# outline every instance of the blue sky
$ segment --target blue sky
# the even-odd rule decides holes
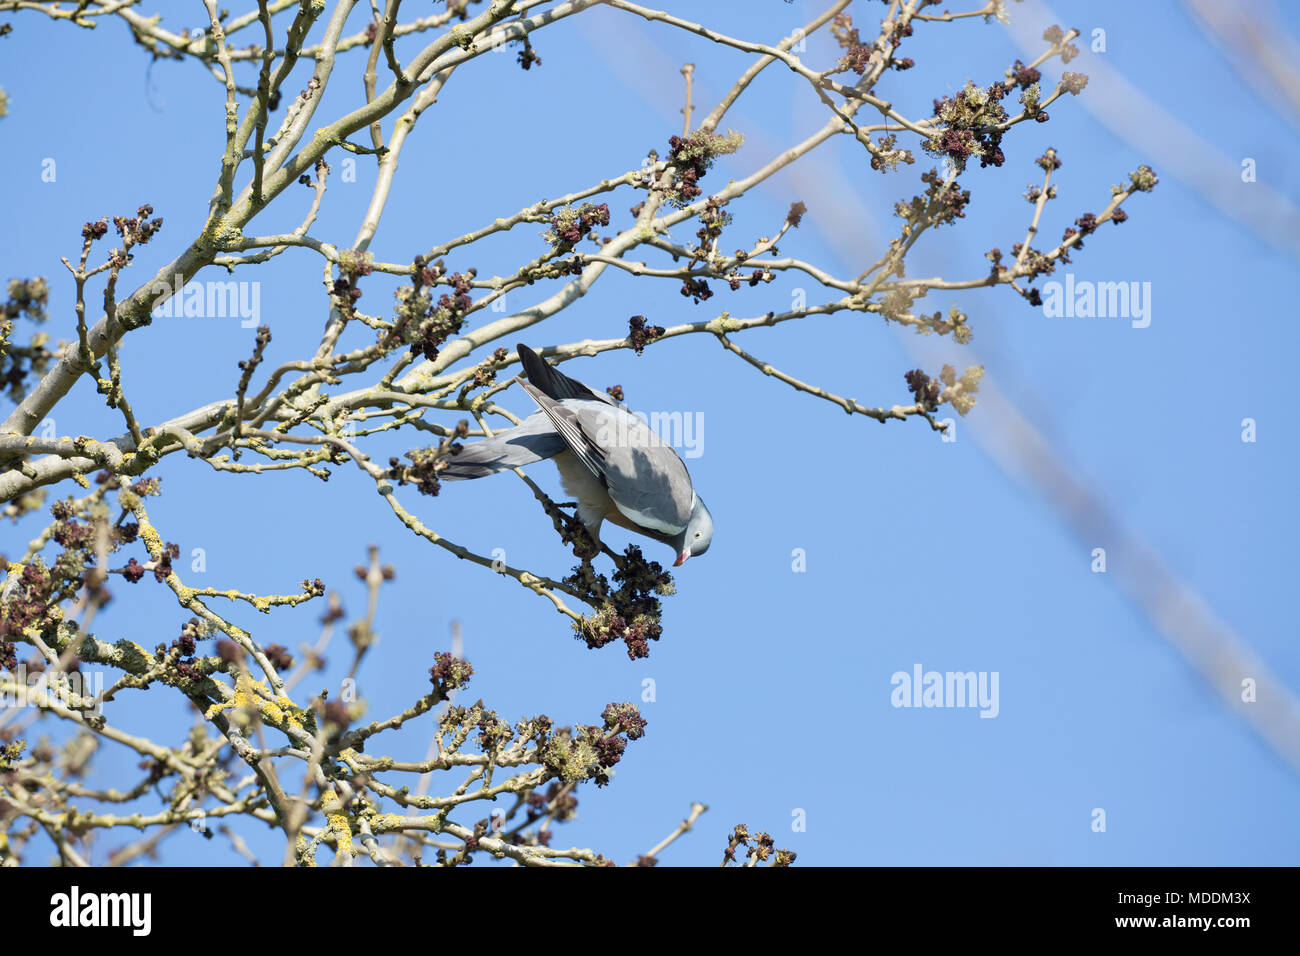
[[[564,371],[598,387],[621,383],[633,407],[699,414],[705,452],[689,466],[718,526],[711,551],[680,569],[651,658],[632,663],[617,646],[589,652],[545,600],[409,535],[357,469],[339,468],[327,485],[303,473],[233,476],[175,454],[159,465],[165,492],[149,509],[165,539],[206,551],[206,573],[182,576],[192,585],[283,592],[318,575],[359,614],[365,589],[351,574],[373,541],[398,578],[384,589],[360,689],[379,717],[423,694],[429,665],[459,619],[476,676],[468,692],[511,718],[544,711],[562,723],[592,721],[608,701],[641,700],[643,680],[655,681],[646,738],[631,744],[609,789],[582,788],[579,818],[556,838],[630,860],[667,834],[698,799],[711,809],[662,859],[668,865],[716,863],[734,823],[767,830],[808,864],[1294,864],[1300,860],[1297,772],[1229,708],[1128,597],[1137,562],[1122,546],[1074,533],[1047,495],[1014,476],[990,449],[999,423],[979,405],[945,444],[920,420],[879,424],[797,393],[724,352],[711,336],[683,336],[646,350],[571,361]],[[1300,340],[1291,312],[1297,280],[1295,255],[1257,220],[1233,218],[1172,170],[1203,169],[1231,204],[1298,195],[1294,119],[1248,87],[1177,2],[1056,2],[1054,20],[1084,33],[1072,71],[1118,73],[1203,140],[1204,151],[1171,153],[1168,139],[1137,144],[1104,120],[1127,106],[1067,98],[1005,139],[1006,166],[965,172],[968,217],[922,240],[909,261],[909,275],[975,278],[988,270],[984,251],[1022,240],[1031,207],[1020,196],[1041,174],[1031,161],[1051,145],[1064,160],[1040,235],[1045,246],[1144,162],[1162,177],[1156,191],[1129,200],[1127,224],[1103,227],[1065,269],[1082,282],[1150,282],[1152,322],[1139,330],[1123,318],[1048,318],[1006,288],[929,296],[927,310],[961,306],[975,331],[970,346],[926,338],[852,312],[743,333],[736,343],[795,376],[870,405],[906,404],[905,370],[984,364],[987,381],[1044,436],[1059,461],[1258,655],[1291,695],[1300,691],[1294,608],[1295,452],[1287,368]],[[696,103],[707,111],[752,58],[601,8],[537,34],[542,66],[523,73],[509,56],[487,57],[456,75],[410,139],[373,252],[396,262],[528,204],[629,170],[680,129],[681,63],[696,63]],[[82,222],[152,203],[167,225],[132,270],[142,282],[201,227],[222,141],[222,90],[193,63],[149,62],[116,23],[86,31],[16,16],[0,81],[10,99],[0,169],[8,225],[0,242],[5,276],[48,275],[52,335],[72,335],[71,287],[57,258],[77,252]],[[781,250],[851,278],[876,259],[895,229],[891,204],[916,194],[929,157],[884,177],[842,136],[732,205],[734,246],[775,230],[794,199],[809,209]],[[143,423],[231,395],[253,334],[232,319],[165,319],[130,337],[122,353],[125,386]],[[609,273],[577,305],[524,335],[535,346],[622,335],[635,312],[659,324],[784,310],[800,287],[812,302],[835,297],[792,275],[693,305],[672,282]],[[435,499],[401,489],[403,503],[450,540],[556,577],[572,565],[523,483],[506,476],[449,486]],[[885,78],[879,93],[914,118],[971,79],[985,86],[1025,52],[1003,26],[975,21],[919,25],[906,50],[918,66]],[[826,113],[804,81],[775,66],[754,83],[725,123],[748,138],[704,180],[714,190],[822,126]],[[316,255],[293,250],[245,277],[259,279],[270,364],[304,356],[316,347],[326,307]],[[891,707],[891,674],[924,670],[998,672],[999,712]],[[101,639],[171,640],[189,615],[152,579],[129,589],[94,624]],[[815,14],[816,3],[711,2],[707,19],[733,35],[773,42]],[[352,184],[336,175],[312,235],[350,246],[374,179],[364,158]],[[182,700],[162,692],[114,703],[109,719],[168,741],[189,718]],[[447,264],[501,275],[541,251],[540,227],[527,226]],[[117,435],[121,423],[83,380],[55,414],[58,434]],[[319,609],[231,614],[264,644],[313,642]],[[162,847],[166,863],[241,863],[226,843],[178,831]],[[360,100],[361,52],[342,58],[319,118],[332,117]],[[248,232],[292,230],[307,207],[308,190],[286,196]],[[97,762],[103,780],[133,779],[136,757],[104,745]],[[308,687],[336,686],[349,657],[341,639]],[[418,758],[427,742],[427,722],[392,739],[390,753]],[[0,529],[0,554],[19,550],[37,530],[33,520]],[[164,26],[199,25],[200,4],[164,4]],[[372,278],[362,308],[387,307],[393,284]],[[378,461],[420,443],[414,435],[371,445]],[[608,200],[617,228],[639,196],[625,189]],[[1296,35],[1300,13],[1281,4],[1277,29]],[[830,63],[830,41],[809,40],[808,62]],[[510,296],[511,309],[551,294],[541,285]],[[277,834],[246,828],[253,846],[278,847]],[[1036,24],[1043,5],[1024,3],[1009,12]],[[854,4],[865,33],[880,5]],[[1106,574],[1090,570],[1097,546],[1109,548]],[[673,0],[662,8],[699,19],[695,5]],[[1257,182],[1241,182],[1241,159],[1256,160]],[[530,471],[559,495],[553,467]],[[504,400],[520,414],[531,404],[515,389]],[[1242,442],[1242,419],[1257,421],[1257,441]],[[1105,52],[1088,49],[1094,29],[1105,30]],[[1093,809],[1106,810],[1106,832],[1093,832]]]

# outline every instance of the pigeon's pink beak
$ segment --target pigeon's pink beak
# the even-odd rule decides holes
[[[685,563],[690,556],[690,551],[683,551],[678,556],[673,566],[678,567]]]

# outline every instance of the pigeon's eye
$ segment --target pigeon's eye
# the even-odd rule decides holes
[[[694,537],[698,539],[702,536],[702,533],[697,532],[696,536]]]

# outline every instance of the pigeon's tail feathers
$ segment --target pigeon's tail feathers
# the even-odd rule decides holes
[[[544,394],[557,401],[568,399],[597,399],[610,404],[615,404],[608,396],[594,391],[584,384],[563,374],[545,361],[536,352],[520,342],[517,348],[525,373],[529,381]]]
[[[447,467],[438,473],[438,478],[445,481],[468,480],[482,477],[556,456],[568,448],[563,439],[555,430],[545,415],[539,412],[528,418],[519,426],[499,433],[492,438],[464,445],[460,453],[446,456]]]

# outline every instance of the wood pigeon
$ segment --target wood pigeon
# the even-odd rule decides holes
[[[464,446],[438,475],[441,480],[473,479],[552,457],[558,467],[565,492],[577,500],[577,515],[596,541],[605,520],[671,546],[676,556],[674,567],[708,550],[714,530],[711,515],[695,490],[684,462],[644,421],[625,406],[558,371],[522,343],[517,348],[528,381],[521,384],[541,409],[515,427],[498,433],[492,438]]]

